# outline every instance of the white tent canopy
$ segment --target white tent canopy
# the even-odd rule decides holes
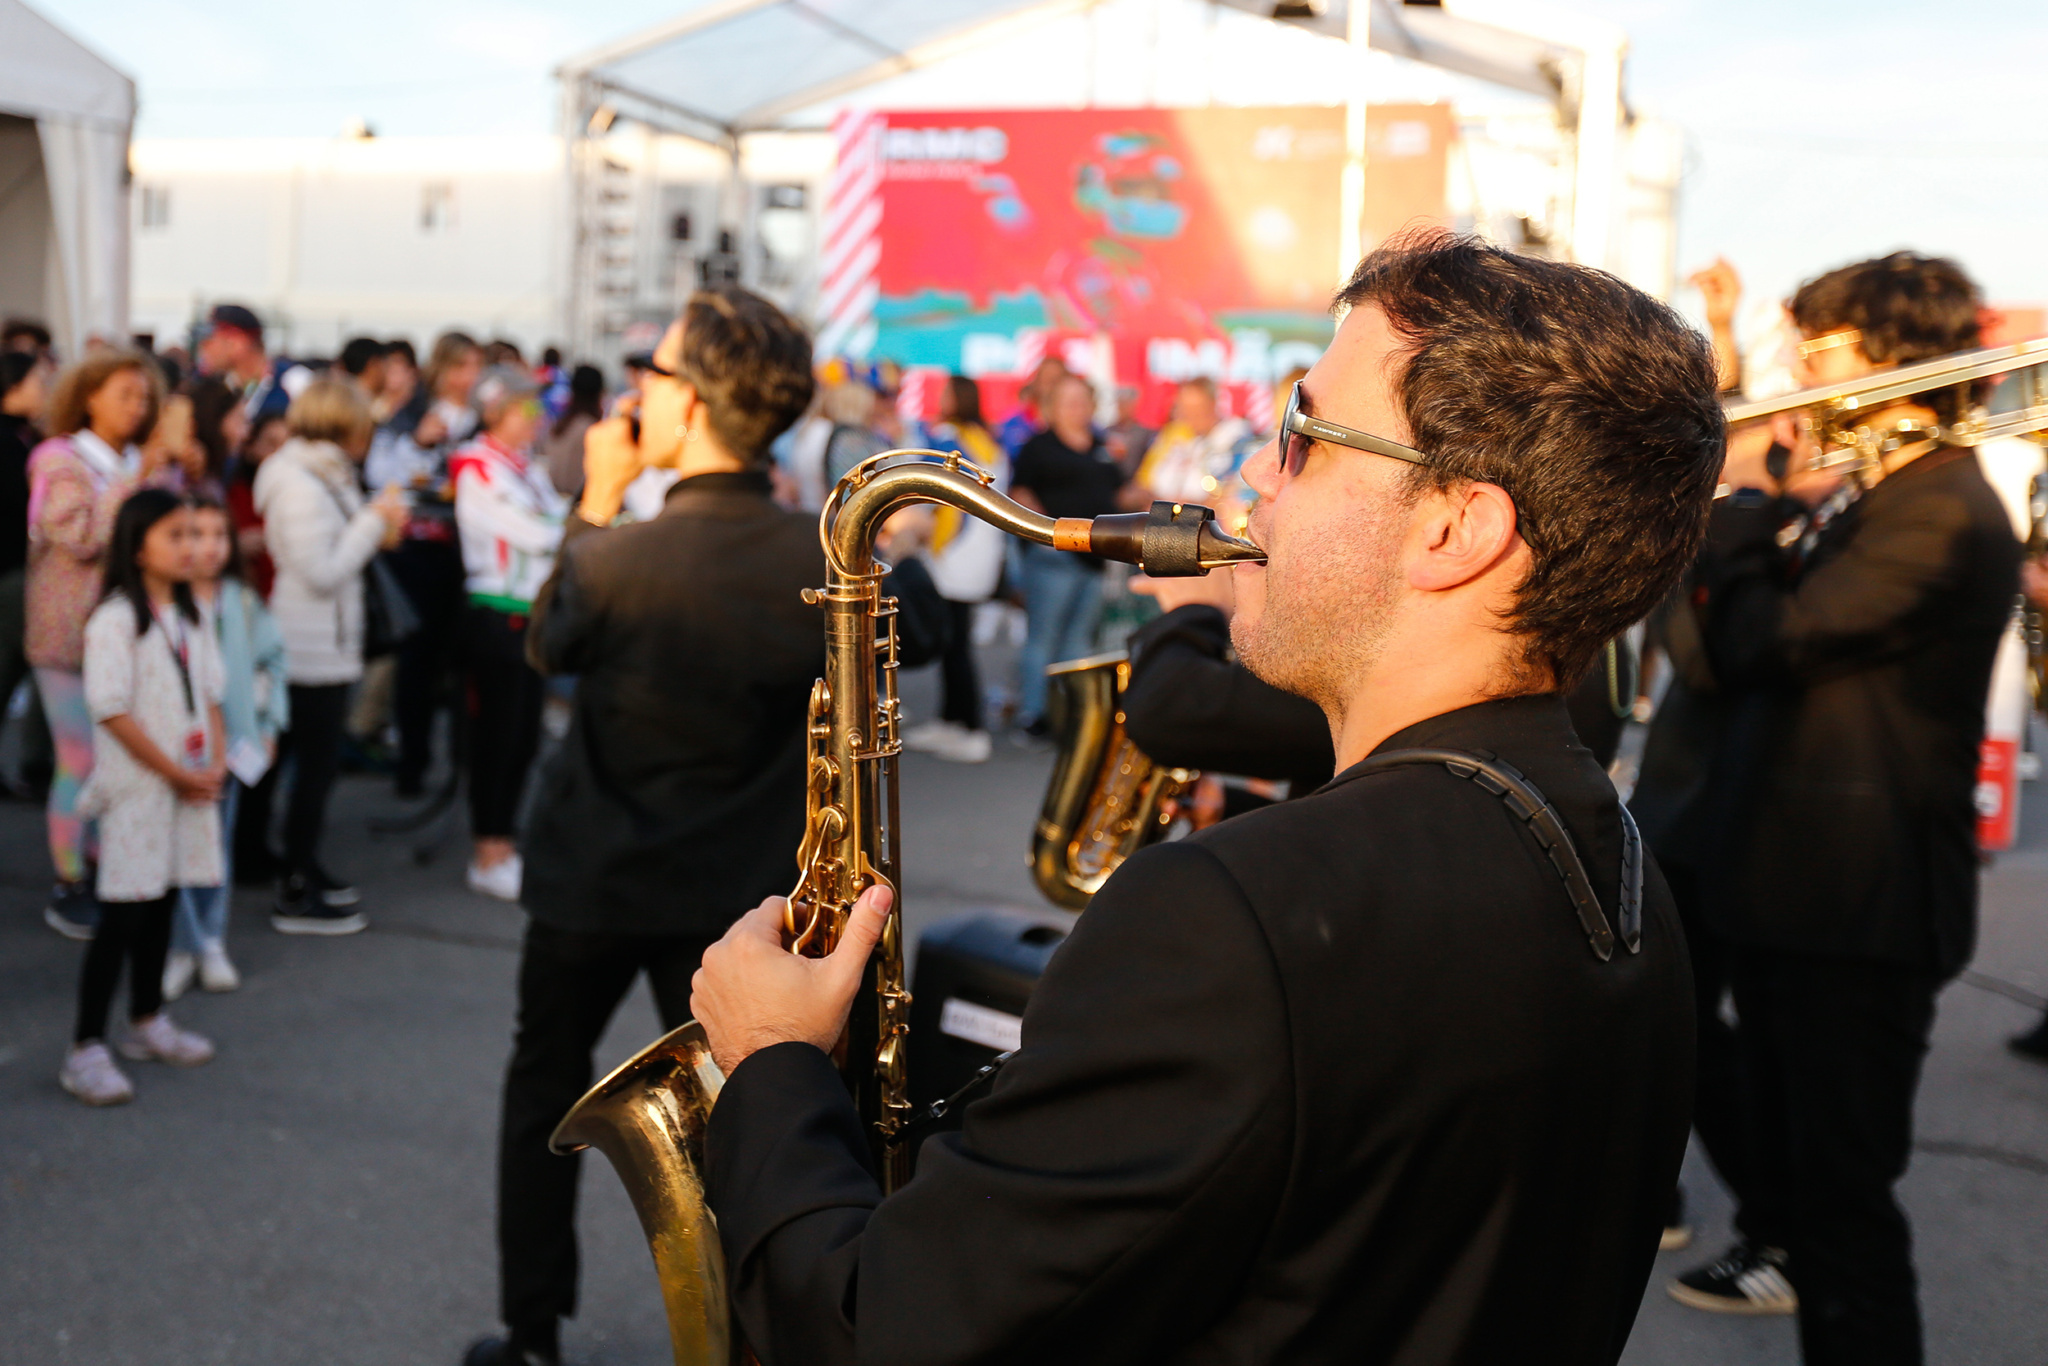
[[[134,82],[18,0],[0,0],[0,311],[46,318],[65,354],[76,356],[90,337],[125,338],[129,313],[127,151],[135,110]]]
[[[995,42],[1007,29],[1093,8],[1095,0],[703,0],[677,17],[565,62],[559,71],[573,104],[565,111],[575,131],[602,105],[667,130],[728,144],[744,133],[788,127],[791,116],[861,88]],[[1466,17],[1473,5],[1403,4],[1393,0],[1371,0],[1370,47],[1548,98],[1564,99],[1580,45]],[[1347,0],[1297,6],[1307,17],[1283,20],[1341,39],[1347,35]],[[1274,0],[1222,0],[1234,8],[1273,18]],[[1486,6],[1479,9],[1516,13],[1522,6]]]
[[[706,0],[669,21],[567,61],[559,72],[566,86],[585,95],[584,118],[600,100],[657,126],[727,144],[742,133],[781,127],[790,113],[933,62],[993,39],[1004,22],[1033,22],[1088,7],[1088,0]]]
[[[624,324],[615,298],[639,295],[620,273],[632,258],[613,245],[636,231],[610,205],[629,196],[606,183],[605,172],[624,172],[594,152],[617,118],[721,146],[732,161],[716,218],[743,241],[749,232],[752,195],[740,182],[740,141],[748,134],[821,127],[831,106],[857,92],[968,54],[1000,54],[1006,39],[1050,21],[1103,9],[1107,0],[698,0],[675,18],[566,61],[558,70],[571,183],[568,333],[585,350]],[[1346,144],[1341,221],[1354,226],[1361,219],[1366,141],[1366,48],[1542,98],[1556,110],[1569,186],[1561,242],[1576,260],[1611,268],[1620,263],[1625,183],[1622,77],[1627,45],[1622,30],[1540,0],[1207,0],[1352,44],[1352,59],[1344,82]],[[1348,230],[1338,248],[1341,261],[1356,260],[1359,236]]]

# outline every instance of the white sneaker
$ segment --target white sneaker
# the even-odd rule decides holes
[[[950,762],[976,764],[986,762],[991,756],[992,742],[988,732],[955,726],[954,732],[942,745],[934,747],[936,757]]]
[[[174,950],[167,956],[162,979],[162,996],[166,1002],[178,1000],[190,986],[197,970],[197,964],[193,955],[187,952]]]
[[[942,720],[936,720],[911,728],[901,735],[901,744],[905,749],[920,752],[942,753],[959,736],[967,733],[964,728],[955,723]]]
[[[467,870],[467,885],[471,891],[515,904],[519,899],[523,875],[523,859],[515,852],[489,868],[484,868],[472,861]]]
[[[165,1011],[132,1023],[130,1033],[117,1045],[122,1056],[135,1061],[160,1061],[179,1066],[196,1066],[210,1061],[215,1055],[214,1045],[204,1037],[176,1026]]]
[[[240,984],[239,974],[225,951],[224,944],[219,941],[202,943],[198,966],[199,983],[205,991],[219,993],[236,991]]]
[[[95,1041],[72,1048],[59,1075],[59,1081],[65,1090],[88,1105],[103,1106],[128,1103],[134,1096],[132,1084],[120,1069],[103,1043]]]

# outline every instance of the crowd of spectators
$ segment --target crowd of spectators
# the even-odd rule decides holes
[[[566,366],[552,348],[531,365],[514,343],[445,331],[420,355],[410,341],[352,337],[329,359],[274,355],[254,310],[217,304],[186,348],[97,345],[63,365],[40,326],[7,324],[0,373],[0,695],[21,695],[10,787],[44,802],[54,886],[44,919],[63,935],[92,942],[106,925],[104,796],[92,782],[109,727],[88,659],[87,626],[117,580],[141,571],[109,558],[124,511],[146,490],[157,544],[182,546],[192,570],[171,582],[220,659],[223,730],[172,761],[158,796],[190,797],[184,771],[220,770],[206,795],[222,840],[214,883],[183,888],[160,928],[128,916],[95,972],[95,1001],[125,956],[163,987],[131,1002],[144,1020],[192,985],[229,991],[240,981],[225,944],[227,884],[272,885],[272,928],[302,935],[353,934],[368,922],[352,880],[322,855],[330,793],[349,767],[387,774],[396,798],[448,801],[467,779],[471,890],[511,902],[522,899],[521,803],[551,686],[529,662],[526,626],[586,481],[585,437],[618,400],[595,365]],[[1062,517],[1144,508],[1155,496],[1239,506],[1237,470],[1262,438],[1200,378],[1178,386],[1170,422],[1157,432],[1140,422],[1135,388],[1106,396],[1055,357],[1040,364],[1001,423],[989,421],[981,384],[954,374],[910,402],[899,367],[821,360],[805,412],[775,440],[763,464],[776,503],[814,516],[839,478],[874,454],[907,446],[959,450],[1025,505]],[[1045,737],[1044,667],[1094,652],[1106,602],[1140,602],[1098,562],[1014,543],[981,521],[941,508],[892,524],[883,553],[896,564],[907,659],[939,663],[942,704],[904,743],[953,762],[983,762],[999,736]],[[678,471],[646,467],[620,491],[620,518],[645,522],[660,516]],[[1017,676],[986,679],[976,649],[1020,622]],[[86,1096],[126,1098],[110,1053],[72,1077]],[[644,352],[624,359],[627,394],[667,373]],[[121,639],[121,659],[151,654],[155,637],[147,622]],[[79,1044],[98,1043],[99,1024],[86,1021]]]

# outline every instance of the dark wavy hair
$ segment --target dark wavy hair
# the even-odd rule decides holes
[[[138,636],[146,633],[155,617],[137,560],[149,531],[166,517],[190,506],[186,498],[162,488],[146,487],[130,495],[118,508],[105,560],[102,601],[118,596],[126,598],[134,610]],[[190,621],[197,622],[200,617],[188,582],[175,584],[174,597],[178,611]]]
[[[709,409],[709,423],[728,453],[745,462],[758,462],[770,443],[801,416],[815,392],[811,343],[805,331],[773,303],[742,288],[728,286],[696,291],[684,306],[680,375],[694,386]]]
[[[1851,328],[1858,330],[1863,354],[1876,364],[1909,364],[1981,346],[1981,292],[1967,274],[1953,261],[1902,251],[1835,269],[1802,284],[1788,303],[1796,327],[1810,336]],[[1934,409],[1943,423],[1959,420],[1966,395],[1951,387],[1915,396],[1915,400]]]
[[[1504,626],[1525,641],[1514,688],[1549,686],[1568,691],[1583,676],[1604,643],[1647,615],[1691,564],[1700,546],[1726,444],[1710,344],[1671,309],[1612,275],[1588,267],[1519,255],[1469,236],[1427,230],[1398,237],[1367,256],[1337,296],[1338,309],[1376,304],[1409,349],[1397,388],[1414,444],[1430,462],[1411,471],[1411,489],[1450,488],[1465,480],[1496,484],[1512,498],[1532,562]]]

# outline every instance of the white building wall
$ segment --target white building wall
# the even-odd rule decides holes
[[[560,140],[551,136],[473,138],[261,139],[145,140],[134,143],[134,328],[157,333],[161,345],[182,338],[213,303],[232,300],[254,308],[270,328],[275,351],[331,355],[348,336],[407,337],[423,349],[441,330],[457,327],[481,338],[505,337],[532,351],[560,340],[563,251],[560,245],[563,185]]]

